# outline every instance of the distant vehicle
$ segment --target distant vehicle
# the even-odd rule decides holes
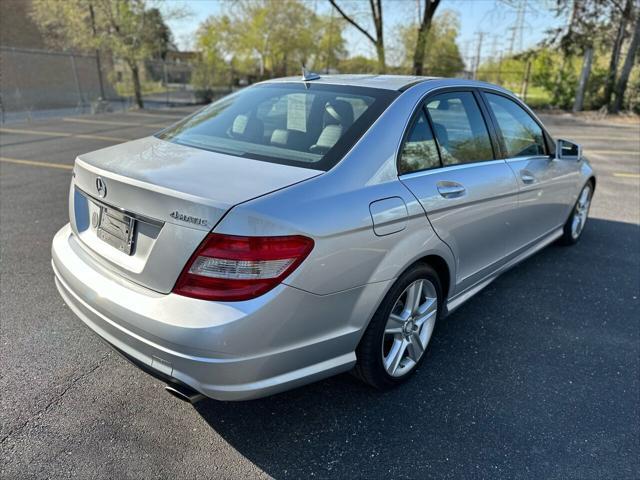
[[[70,222],[53,238],[52,261],[58,290],[71,309],[95,332],[136,365],[168,383],[172,394],[192,402],[204,396],[227,401],[263,397],[351,369],[373,387],[388,388],[406,380],[423,360],[436,323],[509,268],[556,240],[568,246],[580,240],[597,180],[579,146],[566,140],[553,140],[537,117],[510,92],[489,84],[467,80],[396,76],[309,76],[266,81],[221,99],[153,136],[77,157],[69,197]]]

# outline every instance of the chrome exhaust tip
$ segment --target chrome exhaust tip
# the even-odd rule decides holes
[[[205,396],[194,390],[187,387],[174,384],[170,385],[166,385],[165,390],[171,395],[183,401],[193,404],[205,398]]]

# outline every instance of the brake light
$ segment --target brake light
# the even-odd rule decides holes
[[[280,283],[308,256],[314,245],[313,239],[301,236],[247,237],[210,233],[192,256],[184,268],[174,288],[174,293],[190,297],[207,300],[234,301],[246,300],[257,297],[267,292]]]

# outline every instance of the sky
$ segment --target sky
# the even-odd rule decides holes
[[[462,56],[469,67],[477,54],[479,41],[481,36],[480,51],[481,59],[509,52],[512,41],[513,28],[517,23],[517,9],[508,5],[525,4],[525,12],[522,31],[522,40],[517,36],[514,43],[514,50],[518,51],[532,46],[543,40],[546,30],[563,25],[563,18],[557,18],[551,10],[552,0],[442,0],[437,11],[451,10],[457,13],[460,21],[460,32],[458,43]],[[186,8],[190,13],[185,19],[167,22],[172,30],[178,47],[182,49],[191,49],[193,45],[198,25],[211,15],[219,15],[229,8],[229,3],[224,0],[169,0],[169,6]],[[385,42],[389,45],[393,43],[394,26],[415,21],[417,13],[417,0],[387,0],[382,3],[385,26]],[[344,30],[348,49],[351,55],[361,54],[375,58],[374,50],[369,40],[354,28],[349,26]],[[368,19],[368,2],[349,0],[341,0],[337,3],[348,12],[362,12],[357,18],[364,24]],[[330,14],[332,8],[327,0],[303,0],[319,14]]]

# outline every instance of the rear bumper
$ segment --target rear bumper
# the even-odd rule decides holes
[[[362,332],[387,287],[386,281],[326,296],[318,296],[283,284],[255,300],[228,303],[203,301],[172,294],[160,294],[123,279],[88,260],[88,255],[67,224],[53,237],[52,262],[57,288],[70,309],[88,326],[111,345],[161,377],[178,381],[209,397],[221,400],[240,400],[263,397],[351,369],[355,362],[355,349]]]

